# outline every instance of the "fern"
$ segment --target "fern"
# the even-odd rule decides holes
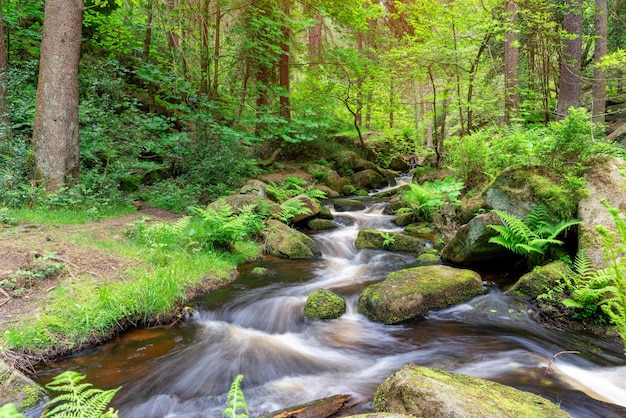
[[[222,418],[248,418],[248,411],[244,396],[240,386],[244,376],[240,374],[236,377],[231,385],[227,398],[227,405],[222,414]]]
[[[311,210],[300,200],[296,199],[291,199],[284,202],[280,204],[281,212],[277,216],[279,220],[285,223],[290,223],[293,218],[299,215],[306,214],[312,214]]]
[[[100,389],[92,388],[92,384],[86,383],[78,384],[85,376],[73,371],[66,371],[54,378],[46,387],[51,390],[57,392],[63,392],[48,403],[44,412],[42,418],[54,417],[59,418],[110,418],[117,417],[118,413],[111,408],[106,411],[111,400],[119,388],[105,391]]]
[[[9,403],[0,407],[0,418],[26,418],[26,415],[21,414],[17,409],[17,408],[14,403]]]
[[[562,220],[556,223],[553,219],[544,205],[538,204],[527,216],[525,221],[512,214],[499,210],[493,210],[501,220],[502,225],[488,225],[489,228],[497,232],[497,236],[491,238],[489,242],[502,246],[513,252],[525,257],[530,267],[540,264],[551,258],[557,258],[556,249],[563,245],[563,241],[557,239],[565,230],[581,222],[577,220]]]

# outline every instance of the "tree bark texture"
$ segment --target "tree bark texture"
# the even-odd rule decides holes
[[[282,37],[280,45],[281,52],[279,60],[279,84],[282,89],[279,100],[280,106],[280,116],[289,122],[291,119],[290,86],[290,55],[291,31],[288,20],[290,17],[290,0],[281,0],[281,9],[284,14],[283,19],[285,19],[281,27]]]
[[[7,50],[5,46],[4,28],[3,24],[2,9],[2,1],[0,0],[0,141],[10,138],[11,134],[11,122],[9,104],[9,95],[7,74],[8,72],[8,67]]]
[[[595,0],[596,10],[594,31],[595,39],[595,44],[593,60],[595,64],[599,64],[607,53],[608,21],[608,7],[607,0]],[[606,104],[606,74],[601,68],[595,67],[592,87],[592,122],[605,122]]]
[[[558,101],[556,119],[562,119],[567,117],[569,107],[577,108],[580,107],[580,99],[581,83],[580,70],[582,54],[582,25],[583,21],[582,8],[582,0],[566,0],[565,6],[563,28],[567,36],[563,41],[563,48],[561,57]]]
[[[78,102],[78,70],[81,48],[83,0],[46,0],[45,4],[39,75],[33,131],[33,139],[37,180],[49,191],[56,191],[61,186],[78,180],[80,156],[79,151]]]
[[[520,114],[519,104],[520,106],[519,83],[519,63],[518,38],[516,30],[517,14],[517,5],[515,0],[507,0],[505,4],[505,17],[507,25],[505,34],[504,53],[504,69],[505,91],[504,117],[505,123],[509,124],[512,118],[519,118]]]

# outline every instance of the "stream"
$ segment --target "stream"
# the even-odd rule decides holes
[[[502,293],[504,275],[491,277],[484,294],[466,303],[430,313],[427,317],[392,326],[371,322],[357,312],[356,306],[359,294],[366,285],[381,280],[390,272],[415,265],[414,255],[355,249],[354,241],[360,228],[373,228],[386,231],[400,231],[383,212],[384,204],[370,201],[364,211],[334,213],[339,229],[314,234],[324,256],[317,260],[288,260],[268,257],[240,268],[240,276],[232,286],[210,293],[192,303],[197,312],[186,322],[175,326],[132,330],[101,346],[60,361],[40,372],[38,379],[43,384],[68,368],[87,375],[87,381],[102,389],[123,386],[112,402],[122,417],[220,417],[226,403],[226,395],[235,375],[244,374],[242,386],[251,417],[335,394],[350,394],[362,404],[359,412],[372,411],[371,400],[378,384],[406,363],[437,367],[488,379],[541,395],[558,404],[574,417],[623,417],[626,405],[626,359],[620,341],[605,341],[591,336],[544,328],[528,318],[526,304]],[[308,294],[319,288],[332,289],[347,298],[347,313],[336,321],[312,321],[304,318],[303,307]],[[546,374],[546,368],[555,354],[566,350],[578,350],[580,354],[564,354],[557,357]],[[265,267],[270,272],[264,277],[253,274],[253,267]]]

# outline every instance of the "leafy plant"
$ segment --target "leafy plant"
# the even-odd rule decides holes
[[[556,238],[569,228],[582,222],[575,220],[561,220],[557,222],[551,217],[544,205],[538,204],[527,216],[525,221],[512,214],[499,210],[493,210],[499,217],[503,225],[488,225],[489,228],[495,230],[499,234],[488,241],[500,245],[515,253],[523,256],[527,259],[529,266],[539,265],[551,258],[558,258],[555,251],[565,243]]]
[[[306,204],[300,200],[296,199],[290,199],[280,204],[281,212],[277,215],[278,219],[287,224],[291,222],[295,216],[306,214],[307,215],[312,213],[310,209],[304,205]]]
[[[222,414],[222,418],[248,418],[248,411],[244,396],[240,386],[243,379],[243,375],[239,374],[232,383],[227,396],[227,405]]]
[[[394,236],[387,232],[383,231],[381,231],[380,235],[381,235],[383,239],[383,244],[382,242],[383,247],[385,247],[393,245],[395,242],[395,236]]]
[[[601,234],[605,256],[608,268],[612,272],[614,279],[613,285],[610,289],[613,294],[605,295],[602,308],[605,313],[616,326],[625,346],[625,355],[626,353],[626,260],[623,259],[626,252],[626,222],[620,215],[619,210],[610,206],[607,201],[602,201],[603,205],[608,209],[615,223],[616,227],[617,233],[612,233],[601,226],[597,227],[598,232]]]
[[[54,417],[59,418],[81,417],[82,418],[113,418],[118,416],[118,412],[110,408],[106,410],[111,400],[120,388],[105,391],[100,389],[94,388],[88,383],[78,383],[86,377],[74,371],[65,371],[53,379],[46,387],[52,391],[61,393],[52,399],[46,406],[42,418]]]
[[[443,180],[437,180],[433,182],[426,182],[422,184],[410,183],[408,189],[403,193],[402,198],[409,206],[417,218],[428,220],[434,219],[444,207],[456,207],[460,205],[459,197],[465,185],[452,177],[448,177]]]

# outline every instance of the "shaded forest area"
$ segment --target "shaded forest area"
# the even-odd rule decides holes
[[[276,162],[309,159],[335,166],[339,149],[352,148],[385,167],[396,156],[429,156],[436,169],[454,165],[448,156],[464,147],[464,138],[485,131],[484,143],[508,130],[525,130],[565,117],[569,108],[586,107],[594,121],[617,126],[623,101],[624,33],[624,5],[622,1],[538,0],[340,2],[324,0],[306,2],[262,0],[250,2],[214,0],[159,2],[144,0],[92,2],[48,0],[45,7],[35,0],[2,0],[3,38],[0,65],[0,110],[3,114],[0,149],[0,198],[4,206],[37,205],[107,204],[139,200],[164,208],[181,211],[189,205],[230,193],[247,177],[253,177]],[[477,184],[481,179],[461,179]]]

